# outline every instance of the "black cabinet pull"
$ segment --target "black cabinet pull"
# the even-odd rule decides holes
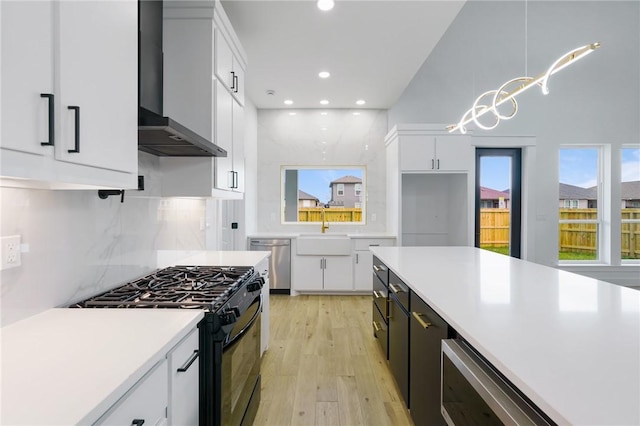
[[[437,168],[439,171],[440,167],[439,163],[440,163],[438,158],[436,164],[437,162]]]
[[[140,426],[144,424],[145,422],[145,420],[143,419],[134,419],[131,424],[131,426]]]
[[[74,149],[70,150],[67,151],[70,153],[79,153],[80,151],[80,107],[78,106],[68,106],[69,111],[70,110],[74,110],[75,114],[75,145]]]
[[[48,142],[41,142],[41,146],[54,146],[55,139],[54,116],[54,94],[42,93],[39,95],[43,98],[48,98]]]
[[[431,163],[431,169],[433,170],[435,168],[434,165],[434,159],[431,160],[432,165]]]
[[[186,372],[189,368],[195,361],[198,357],[199,356],[199,352],[198,350],[194,350],[193,354],[191,356],[185,363],[183,366],[177,369],[177,372]]]
[[[234,74],[233,77],[234,82],[233,85],[234,93],[238,93],[239,86],[238,81],[238,76],[233,73]]]
[[[230,89],[231,88],[235,93],[236,89],[235,91],[236,88],[235,85],[237,81],[236,77],[235,72],[231,71],[231,77],[232,81]]]

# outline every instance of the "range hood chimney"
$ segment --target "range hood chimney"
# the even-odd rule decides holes
[[[162,0],[138,0],[139,22],[139,97],[138,140],[139,150],[159,156],[194,157],[227,157],[227,152],[212,142],[170,118],[163,115],[163,59],[162,44],[163,4]]]

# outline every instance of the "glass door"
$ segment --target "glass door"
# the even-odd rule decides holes
[[[521,148],[476,148],[475,241],[475,246],[517,258],[521,257]]]

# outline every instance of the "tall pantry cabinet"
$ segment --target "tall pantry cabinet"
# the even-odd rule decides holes
[[[400,246],[466,245],[473,245],[475,176],[474,152],[469,135],[449,134],[443,125],[421,124],[399,124],[392,128],[385,138],[387,159],[387,203],[390,232],[398,235]]]
[[[163,14],[164,88],[164,112],[227,151],[227,157],[205,158],[160,158],[163,171],[163,196],[213,196],[224,199],[242,199],[244,190],[244,71],[246,67],[246,55],[220,3],[216,1],[202,2],[165,1]]]
[[[0,171],[3,185],[42,188],[72,188],[95,187],[137,188],[137,95],[137,1],[53,1],[0,1],[1,35],[1,108]]]

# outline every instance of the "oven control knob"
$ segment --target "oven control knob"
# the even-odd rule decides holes
[[[262,278],[260,278],[260,279],[248,284],[247,286],[247,290],[250,292],[260,291],[262,287],[264,282]]]
[[[230,307],[225,310],[220,316],[223,325],[226,325],[235,323],[240,316],[240,311],[238,307]]]

